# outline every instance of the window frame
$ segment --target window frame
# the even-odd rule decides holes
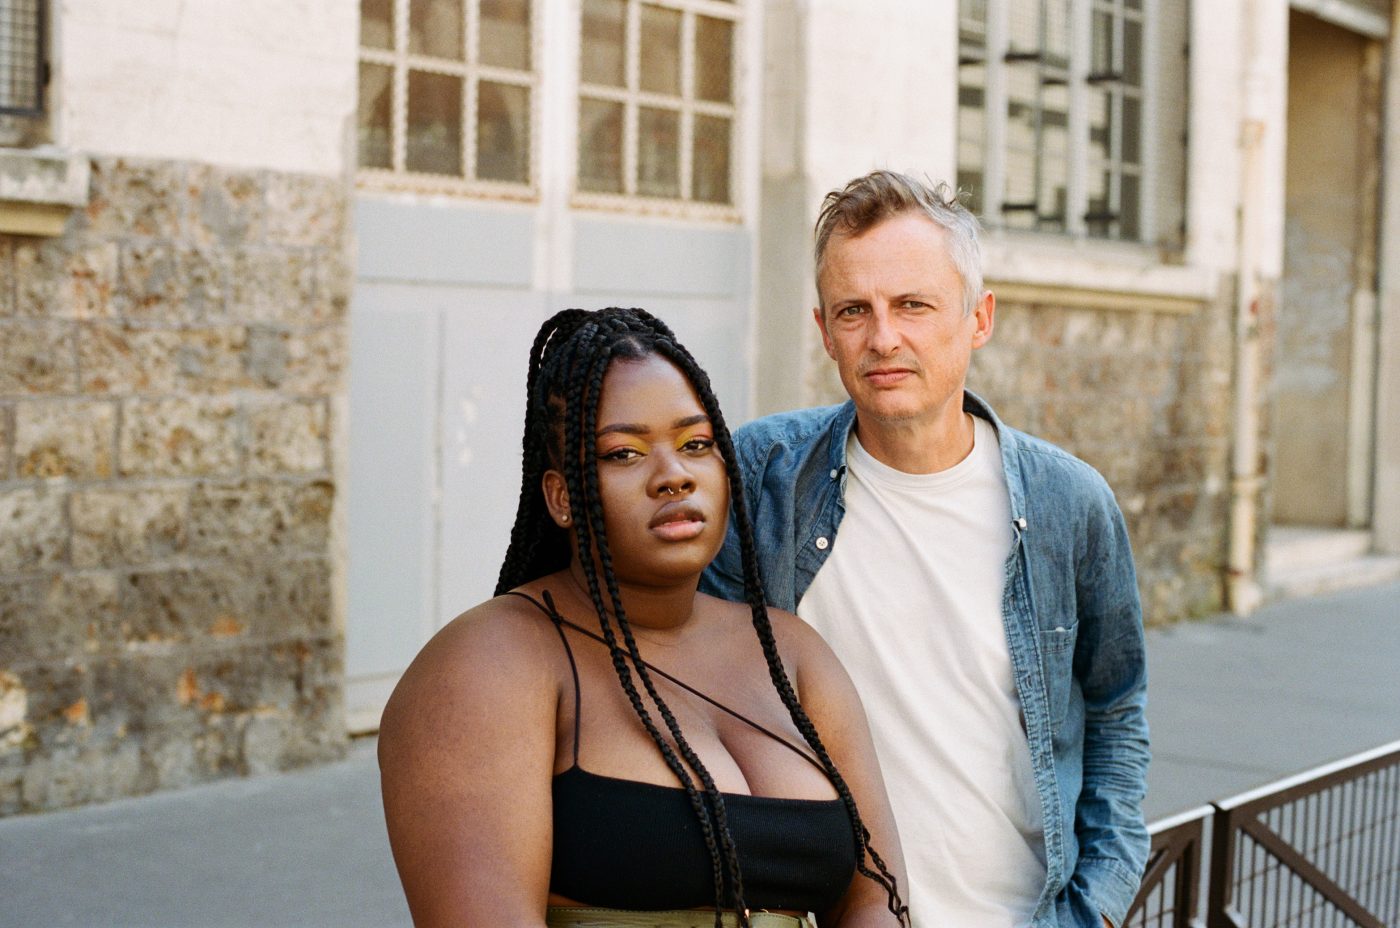
[[[410,0],[392,0],[394,49],[369,48],[361,44],[357,33],[356,54],[357,88],[355,169],[356,183],[360,189],[465,195],[508,200],[537,201],[540,191],[542,110],[541,99],[542,6],[550,0],[530,0],[528,18],[530,66],[527,78],[518,70],[483,64],[479,62],[480,0],[464,0],[463,40],[465,57],[459,62],[409,52]],[[463,87],[461,111],[463,176],[452,176],[407,170],[406,165],[408,104],[408,76],[410,70],[460,77]],[[478,87],[482,80],[529,89],[529,141],[525,149],[527,182],[522,183],[476,178]],[[390,140],[392,168],[366,167],[359,164],[359,68],[368,63],[391,68]]]
[[[34,62],[34,100],[32,106],[5,106],[0,100],[0,118],[29,120],[45,118],[48,114],[48,100],[47,87],[50,76],[48,41],[48,25],[49,5],[48,0],[35,0],[33,44]]]
[[[742,0],[625,0],[624,87],[587,83],[582,78],[583,37],[582,0],[576,4],[575,44],[579,65],[573,88],[574,127],[570,165],[570,205],[575,208],[640,215],[741,222],[742,182],[741,158],[744,141],[744,44],[750,11]],[[622,193],[580,190],[579,171],[582,151],[581,112],[584,98],[623,104]],[[640,110],[647,105],[680,112],[678,169],[682,197],[658,197],[636,193],[640,140]],[[640,89],[641,9],[643,4],[681,12],[680,94],[660,94]],[[694,123],[697,115],[727,118],[730,128],[728,163],[728,203],[694,200]],[[727,103],[699,100],[696,95],[696,17],[702,15],[731,22],[730,69],[731,101]]]
[[[1024,64],[1006,60],[1011,48],[1010,13],[1014,0],[980,0],[987,13],[981,56],[969,55],[962,41],[967,0],[959,0],[959,67],[958,148],[971,141],[963,126],[967,108],[962,103],[964,66],[984,67],[980,146],[982,178],[976,193],[979,218],[990,232],[1002,234],[1081,239],[1099,245],[1121,247],[1156,247],[1166,244],[1185,247],[1158,228],[1158,142],[1163,111],[1158,96],[1161,0],[1140,0],[1140,9],[1127,9],[1126,0],[1069,0],[1065,209],[1059,229],[1027,229],[1004,220],[1008,174],[1009,69]],[[1108,210],[1115,226],[1123,214],[1121,196],[1124,175],[1138,177],[1137,235],[1129,237],[1114,229],[1107,234],[1095,234],[1089,194],[1091,172],[1108,170]],[[1093,18],[1096,11],[1109,11],[1113,17],[1113,68],[1098,81],[1093,81]],[[1095,85],[1103,87],[1111,113],[1106,157],[1098,160],[1091,155],[1089,113]],[[1121,80],[1122,64],[1124,23],[1131,18],[1141,22],[1141,80],[1134,88]],[[1139,103],[1137,164],[1123,162],[1123,98],[1134,97]],[[1036,148],[1035,199],[1043,201],[1038,179],[1044,155]],[[1042,16],[1039,67],[1044,68],[1044,2],[1036,5]]]

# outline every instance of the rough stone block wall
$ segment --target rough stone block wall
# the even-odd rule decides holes
[[[113,160],[96,161],[90,201],[56,240],[0,236],[0,814],[52,808],[335,758],[344,750],[342,690],[343,640],[333,594],[331,531],[336,492],[334,426],[347,358],[348,190],[337,179],[181,163]]]
[[[1005,422],[1055,443],[1098,468],[1115,491],[1131,534],[1147,623],[1158,624],[1222,609],[1227,540],[1231,403],[1231,335],[1228,303],[1220,302],[1186,313],[1122,309],[1068,308],[1051,304],[999,304],[992,342],[974,354],[968,386],[991,402]]]

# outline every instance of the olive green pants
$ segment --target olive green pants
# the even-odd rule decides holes
[[[710,910],[633,911],[604,908],[551,906],[547,910],[546,922],[549,928],[714,928],[714,912]],[[807,919],[762,911],[750,912],[749,921],[752,928],[812,928]],[[724,928],[738,928],[738,918],[732,912],[722,915]]]

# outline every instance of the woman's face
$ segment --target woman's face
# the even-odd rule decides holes
[[[715,445],[713,428],[693,387],[677,367],[663,357],[651,355],[641,360],[618,360],[609,367],[602,383],[594,445],[607,540],[618,579],[636,585],[660,584],[699,574],[717,553],[724,539],[729,502],[726,469]]]

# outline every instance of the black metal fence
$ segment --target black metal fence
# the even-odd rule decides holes
[[[1198,911],[1205,824],[1212,812],[1211,807],[1204,807],[1153,824],[1152,844],[1140,891],[1125,922],[1125,928],[1186,928],[1200,924],[1196,917]]]
[[[1124,924],[1130,928],[1186,928],[1203,924],[1198,919],[1199,902],[1204,894],[1206,928],[1395,928],[1400,926],[1400,741],[1152,825],[1152,848],[1140,891]],[[1200,881],[1207,829],[1212,834],[1205,892]]]
[[[1208,928],[1345,928],[1350,925],[1377,928],[1400,925],[1400,744],[1393,744],[1216,805],[1209,896]]]
[[[0,0],[0,115],[36,116],[43,114],[45,88],[47,77],[45,24],[46,20],[46,0]]]

